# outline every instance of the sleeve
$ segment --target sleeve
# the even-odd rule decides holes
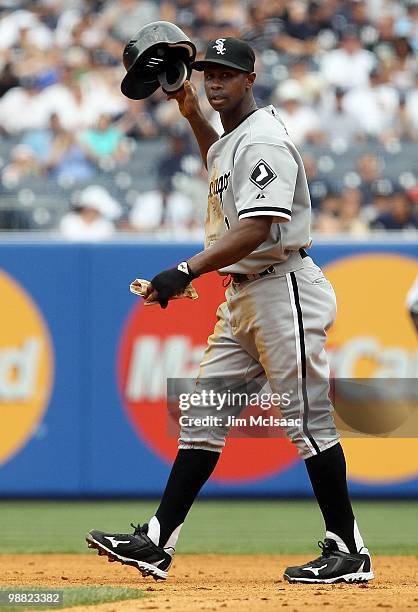
[[[274,222],[283,222],[291,220],[292,206],[298,170],[298,164],[286,147],[278,145],[254,143],[246,146],[238,154],[235,160],[233,172],[233,191],[239,220],[255,216],[263,216],[268,215],[274,217]]]

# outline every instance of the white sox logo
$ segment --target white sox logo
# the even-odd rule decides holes
[[[224,45],[224,43],[226,39],[224,38],[220,38],[215,41],[216,43],[213,47],[217,52],[217,54],[224,55],[226,51],[226,49]]]
[[[250,176],[250,181],[262,190],[275,179],[277,178],[277,175],[271,167],[262,159],[253,167]]]
[[[209,182],[209,197],[216,195],[218,195],[220,199],[221,205],[223,201],[223,192],[228,188],[231,171],[225,173],[218,178]]]

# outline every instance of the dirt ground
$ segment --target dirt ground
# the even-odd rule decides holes
[[[143,579],[135,569],[115,563],[107,563],[106,558],[92,555],[0,555],[0,586],[48,586],[61,588],[92,585],[138,587],[147,592],[148,597],[139,600],[71,608],[72,612],[128,612],[139,610],[169,610],[173,612],[189,612],[203,610],[242,612],[271,611],[281,609],[293,612],[307,609],[318,610],[326,606],[328,610],[367,612],[390,608],[395,611],[418,609],[418,557],[374,557],[374,568],[376,579],[367,585],[290,585],[282,579],[283,569],[288,565],[307,562],[306,556],[234,555],[227,556],[215,555],[178,555],[166,582],[156,582],[151,578]]]

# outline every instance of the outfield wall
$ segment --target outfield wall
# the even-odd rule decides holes
[[[136,277],[150,278],[156,273],[194,254],[200,247],[196,244],[150,244],[114,243],[95,245],[73,245],[50,242],[11,242],[0,244],[0,496],[66,496],[114,495],[151,496],[161,493],[176,449],[176,439],[167,433],[165,406],[165,377],[193,377],[224,292],[219,277],[214,273],[196,281],[200,300],[172,303],[165,312],[156,307],[143,308],[142,301],[128,292],[129,283]],[[417,378],[418,340],[405,307],[405,295],[418,272],[417,243],[402,237],[399,241],[338,242],[316,243],[310,250],[316,262],[323,267],[335,286],[339,305],[338,319],[328,338],[333,371],[340,377]],[[212,480],[205,489],[206,495],[282,496],[311,494],[303,465],[287,440],[232,438]],[[418,439],[403,434],[390,440],[384,436],[344,439],[351,490],[360,496],[418,496]]]

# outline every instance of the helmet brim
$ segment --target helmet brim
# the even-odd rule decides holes
[[[134,100],[139,100],[147,98],[155,92],[160,86],[160,84],[157,78],[147,81],[139,80],[138,76],[134,71],[130,71],[124,77],[121,84],[121,92],[127,97]]]

